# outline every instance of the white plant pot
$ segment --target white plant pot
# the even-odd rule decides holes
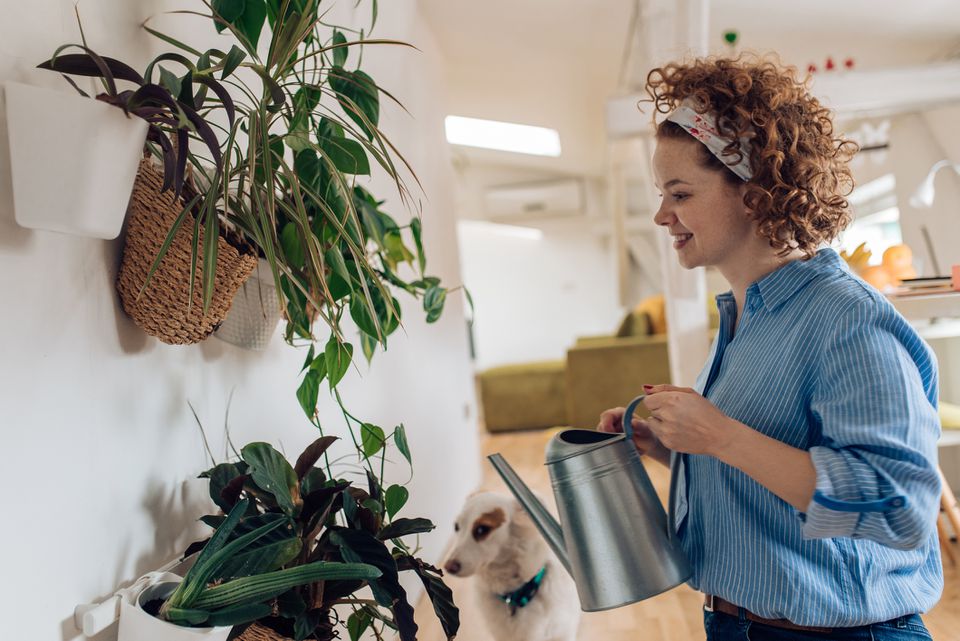
[[[168,597],[177,587],[177,582],[164,582],[150,585],[133,598],[133,603],[121,599],[119,628],[117,641],[226,641],[233,626],[225,626],[209,628],[192,628],[175,625],[155,617],[143,610],[142,605],[154,599]]]
[[[260,258],[257,268],[241,287],[235,296],[226,318],[214,334],[217,338],[240,347],[253,350],[262,350],[267,347],[280,321],[280,308],[271,270],[267,262]]]
[[[7,81],[5,85],[6,106],[15,217],[18,224],[24,227],[105,239],[116,238],[120,232],[147,134],[148,123],[140,117],[126,115],[119,108],[91,98]]]

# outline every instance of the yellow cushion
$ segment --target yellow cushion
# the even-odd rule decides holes
[[[941,401],[939,404],[939,413],[942,429],[960,429],[960,405],[957,405]]]
[[[667,330],[667,325],[665,307],[665,299],[663,294],[658,294],[647,298],[638,303],[632,312],[635,314],[646,314],[649,318],[651,334],[666,334]]]

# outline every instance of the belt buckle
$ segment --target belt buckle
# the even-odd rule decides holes
[[[714,595],[710,594],[706,594],[704,601],[704,610],[708,612],[714,612]]]

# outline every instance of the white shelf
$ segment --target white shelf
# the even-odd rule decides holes
[[[905,296],[890,295],[888,298],[897,310],[906,318],[910,320],[924,320],[938,318],[960,318],[960,292],[943,293]]]

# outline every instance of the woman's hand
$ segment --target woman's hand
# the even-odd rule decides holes
[[[643,386],[647,395],[642,404],[651,412],[651,418],[646,421],[652,436],[668,449],[684,453],[710,455],[719,458],[732,443],[737,434],[739,424],[725,414],[695,390],[667,385]]]
[[[666,466],[669,466],[670,452],[657,438],[653,433],[645,420],[634,417],[631,422],[633,433],[633,443],[641,455],[646,455]],[[618,407],[603,412],[600,417],[600,421],[597,427],[598,431],[613,433],[623,433],[623,418],[626,408]]]

